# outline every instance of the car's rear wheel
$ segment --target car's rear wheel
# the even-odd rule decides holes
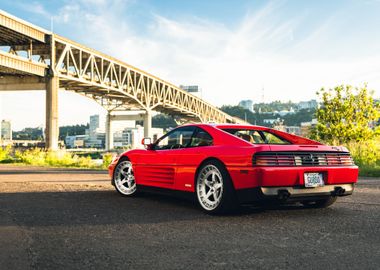
[[[121,195],[126,196],[134,196],[137,192],[137,188],[134,175],[132,163],[126,158],[122,158],[117,165],[115,169],[113,177],[113,181],[115,188]]]
[[[303,201],[302,204],[307,207],[312,208],[326,208],[330,206],[335,203],[335,202],[337,198],[336,196],[328,196],[328,197],[324,199],[320,199],[315,201]]]
[[[202,209],[208,213],[213,214],[217,214],[230,212],[236,209],[238,205],[235,192],[229,175],[227,171],[224,166],[220,162],[212,160],[207,162],[201,166],[197,175],[196,184],[196,188],[197,198],[200,205]]]

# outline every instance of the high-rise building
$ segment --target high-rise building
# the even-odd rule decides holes
[[[92,148],[104,148],[105,144],[105,117],[102,115],[91,115],[90,118],[89,129],[85,132],[88,136],[86,140],[85,141],[85,147]]]
[[[12,140],[12,128],[11,121],[3,120],[1,122],[0,134],[0,138],[3,140]]]
[[[92,115],[90,116],[89,131],[90,135],[92,133],[105,133],[105,117],[102,115],[98,115]]]
[[[252,113],[254,110],[253,105],[253,101],[251,100],[244,100],[240,101],[238,105],[242,107],[251,111]]]

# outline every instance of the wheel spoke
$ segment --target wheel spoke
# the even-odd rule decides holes
[[[214,187],[217,191],[218,190],[222,187],[222,184],[220,183],[218,183],[214,185]]]
[[[210,181],[207,179],[205,179],[205,185],[210,188],[211,188],[211,181]]]
[[[215,200],[219,200],[221,193],[221,191],[216,190],[214,194],[214,198]]]
[[[124,180],[120,181],[120,184],[124,185],[124,184],[128,182],[128,180],[126,179],[122,179]]]

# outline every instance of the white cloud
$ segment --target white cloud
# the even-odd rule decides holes
[[[48,18],[52,17],[51,16],[51,15],[45,8],[41,3],[34,1],[32,2],[30,2],[19,4],[16,3],[16,5],[25,11],[41,16]]]

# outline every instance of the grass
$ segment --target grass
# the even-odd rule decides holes
[[[359,176],[370,177],[380,177],[380,166],[361,166],[359,170]]]
[[[112,154],[103,154],[103,161],[101,165],[95,164],[90,156],[85,157],[64,151],[46,151],[36,148],[23,151],[18,151],[16,150],[13,154],[10,146],[5,148],[0,148],[0,163],[10,163],[32,165],[39,166],[62,167],[80,168],[97,169],[106,169],[111,162],[112,158]]]

